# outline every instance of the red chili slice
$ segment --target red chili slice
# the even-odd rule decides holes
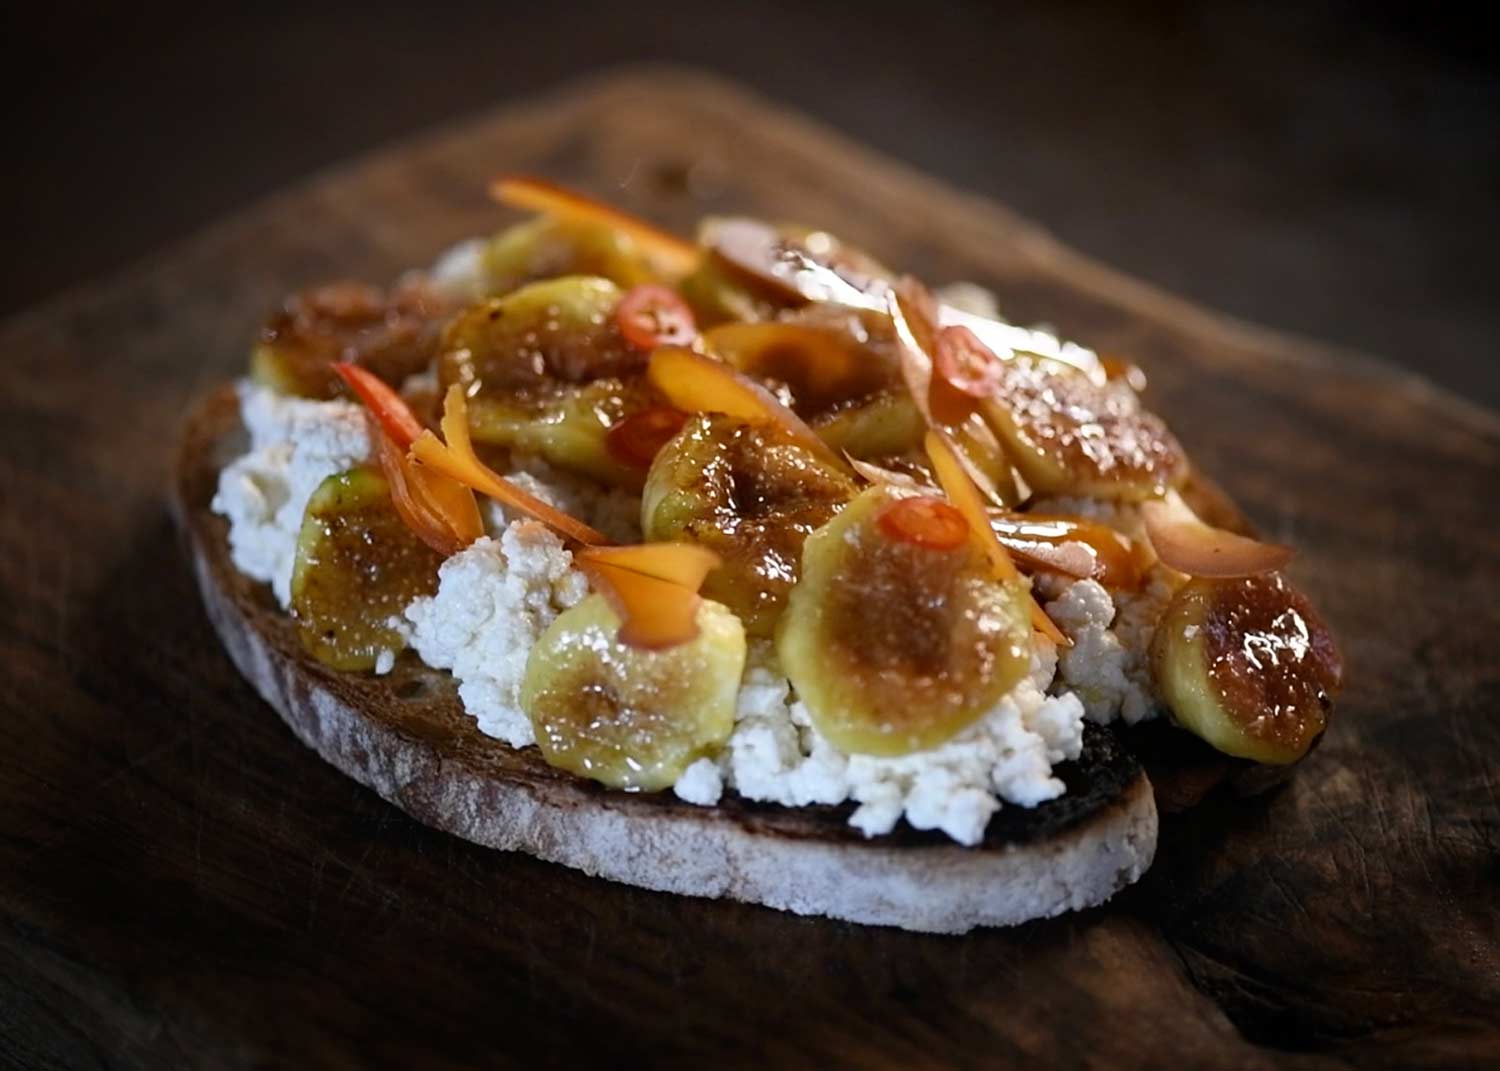
[[[657,284],[642,284],[628,291],[618,305],[616,318],[622,334],[629,343],[642,350],[653,350],[660,346],[672,345],[687,346],[696,338],[698,332],[691,310],[679,295],[667,287]]]
[[[988,398],[992,395],[1003,371],[998,357],[969,328],[961,326],[946,326],[938,332],[935,345],[935,370],[944,381],[955,389],[974,398]]]
[[[687,419],[687,414],[669,406],[656,406],[633,413],[608,429],[605,442],[608,451],[612,457],[624,464],[643,469],[649,468],[660,449],[679,432]]]
[[[888,537],[925,548],[939,550],[952,550],[964,545],[969,538],[969,525],[960,511],[942,499],[934,496],[920,496],[900,499],[886,507],[875,519],[879,528]]]

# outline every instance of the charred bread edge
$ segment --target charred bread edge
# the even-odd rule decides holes
[[[480,736],[454,696],[450,678],[425,669],[408,656],[389,678],[330,673],[299,652],[290,622],[230,561],[224,522],[208,510],[218,471],[242,433],[233,391],[225,389],[204,400],[190,415],[181,436],[173,499],[208,615],[236,667],[301,740],[332,765],[427,825],[494,849],[519,851],[626,884],[684,895],[730,898],[795,912],[927,932],[960,933],[978,926],[1010,925],[1097,905],[1140,877],[1153,861],[1158,817],[1150,783],[1139,765],[1106,731],[1093,731],[1081,769],[1058,771],[1084,793],[1028,812],[1006,807],[1001,816],[1038,815],[1032,829],[1023,823],[975,848],[963,848],[935,835],[900,830],[891,837],[866,840],[846,825],[848,808],[781,808],[747,803],[732,797],[719,807],[694,807],[665,794],[637,795],[608,791],[547,767],[537,756]]]

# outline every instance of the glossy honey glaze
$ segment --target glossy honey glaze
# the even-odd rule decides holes
[[[1227,711],[1235,714],[1246,734],[1291,748],[1304,746],[1323,731],[1332,702],[1342,683],[1342,659],[1332,635],[1306,598],[1277,573],[1214,583],[1201,627],[1208,677]]]

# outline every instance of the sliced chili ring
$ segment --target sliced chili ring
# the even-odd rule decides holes
[[[875,519],[879,530],[891,539],[933,550],[952,550],[962,546],[970,537],[969,523],[958,509],[937,496],[915,496],[896,500],[884,508]]]
[[[944,382],[956,390],[973,398],[988,398],[993,394],[1002,372],[999,358],[969,328],[961,326],[947,326],[938,331],[935,343],[935,370]]]
[[[608,429],[605,440],[606,448],[612,457],[624,464],[647,470],[662,447],[679,432],[688,418],[682,411],[669,406],[654,406],[631,414]]]
[[[626,293],[618,305],[616,319],[622,334],[630,344],[642,350],[649,351],[665,345],[687,346],[698,336],[697,328],[691,309],[678,294],[666,286],[648,283],[636,286]]]

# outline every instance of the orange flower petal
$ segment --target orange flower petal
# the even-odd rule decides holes
[[[703,546],[689,543],[661,542],[626,546],[589,548],[579,552],[575,560],[605,564],[680,585],[696,592],[709,572],[723,564],[718,554]]]
[[[468,431],[466,403],[462,387],[455,384],[447,392],[442,423],[446,444],[430,431],[424,431],[410,449],[413,458],[475,490],[530,516],[552,528],[564,537],[589,546],[609,545],[610,541],[606,536],[501,477],[481,462],[473,450]]]
[[[668,274],[684,275],[693,270],[699,258],[699,250],[695,245],[648,222],[578,192],[539,178],[520,175],[506,175],[492,181],[489,190],[492,199],[509,206],[578,222],[599,224],[628,235]]]
[[[1266,543],[1210,526],[1199,519],[1180,497],[1173,493],[1165,500],[1145,502],[1141,509],[1148,537],[1157,555],[1165,565],[1191,576],[1218,578],[1234,578],[1262,574],[1282,568],[1295,555],[1292,547]]]
[[[662,649],[690,641],[698,635],[697,612],[702,601],[696,590],[605,561],[580,555],[579,564],[594,586],[609,602],[622,621],[617,637],[622,644],[645,649]]]
[[[663,347],[652,354],[648,368],[648,378],[673,406],[684,411],[720,413],[753,423],[778,425],[795,441],[842,468],[845,462],[800,417],[774,397],[767,389],[727,365],[698,353],[678,347]]]

